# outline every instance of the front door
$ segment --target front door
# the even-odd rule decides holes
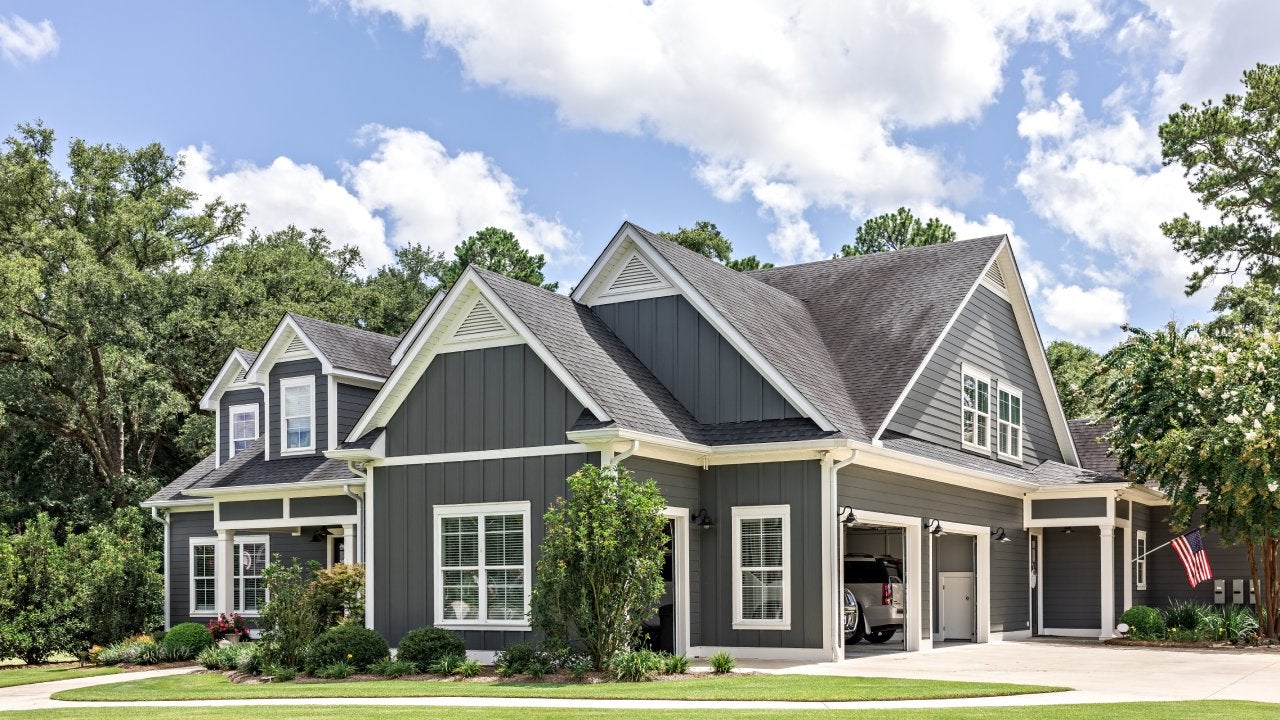
[[[940,572],[940,629],[943,640],[974,640],[974,574],[965,572]]]

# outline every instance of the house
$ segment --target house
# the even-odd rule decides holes
[[[667,500],[672,562],[653,634],[662,647],[699,656],[723,649],[745,658],[832,659],[854,650],[843,629],[845,558],[893,556],[901,583],[885,583],[883,603],[903,610],[880,639],[917,651],[941,641],[987,642],[1037,633],[1110,637],[1119,611],[1160,591],[1155,555],[1134,575],[1134,554],[1164,537],[1161,495],[1081,463],[1080,432],[1062,413],[1010,242],[1002,236],[741,274],[625,222],[569,297],[471,267],[448,293],[438,293],[402,337],[393,338],[287,314],[259,352],[233,351],[200,405],[217,418],[217,451],[144,503],[165,521],[167,624],[238,610],[251,617],[265,602],[261,570],[273,554],[320,562],[363,561],[368,574],[366,621],[394,646],[407,630],[431,624],[457,630],[478,658],[532,636],[526,613],[546,507],[566,491],[565,478],[583,465],[616,463],[657,482]]]

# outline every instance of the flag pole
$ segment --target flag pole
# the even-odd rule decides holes
[[[1172,544],[1174,540],[1196,530],[1202,530],[1204,526],[1198,526],[1198,527],[1180,534],[1169,541],[1159,546],[1148,551],[1142,555],[1132,559],[1131,563],[1136,562],[1161,549]]]

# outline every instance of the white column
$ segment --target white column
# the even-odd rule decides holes
[[[344,548],[343,561],[349,564],[354,564],[357,560],[356,534],[355,529],[355,525],[350,524],[343,525]]]
[[[1123,590],[1123,608],[1118,608],[1121,614],[1133,605],[1133,592],[1134,588],[1133,575],[1133,532],[1131,526],[1124,526],[1123,531],[1123,557],[1124,563],[1122,572],[1124,585]],[[1130,512],[1132,518],[1132,510]]]
[[[1115,525],[1102,525],[1100,529],[1100,545],[1101,559],[1100,566],[1101,594],[1100,602],[1101,614],[1101,630],[1100,639],[1109,639],[1113,637],[1116,624],[1115,615],[1115,594],[1114,539]]]
[[[835,531],[835,509],[832,493],[834,469],[834,460],[827,452],[820,461],[821,494],[820,499],[820,530],[822,541],[820,552],[821,565],[824,569],[821,580],[822,604],[823,615],[822,620],[823,649],[830,660],[841,661],[839,644],[835,642],[834,631],[835,614],[843,610],[836,601],[836,592],[832,582],[837,577],[833,573],[833,549],[837,541]]]
[[[218,530],[217,534],[218,538],[215,544],[215,612],[231,614],[234,610],[234,596],[233,587],[236,559],[234,549],[234,542],[235,532],[231,530]]]

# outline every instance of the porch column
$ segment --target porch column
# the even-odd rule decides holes
[[[357,547],[357,536],[354,524],[345,524],[343,527],[344,546],[343,563],[352,564],[358,562]]]
[[[1100,530],[1100,566],[1101,594],[1100,602],[1101,612],[1101,627],[1100,639],[1106,640],[1114,637],[1114,629],[1116,625],[1115,612],[1115,594],[1114,539],[1115,525],[1101,525]]]
[[[215,612],[231,614],[234,610],[234,576],[237,559],[234,552],[235,532],[231,530],[218,530],[215,546]]]

